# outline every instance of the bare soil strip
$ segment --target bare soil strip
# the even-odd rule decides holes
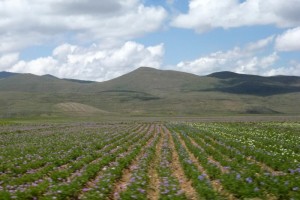
[[[132,175],[132,171],[137,167],[138,163],[138,162],[143,155],[145,151],[146,147],[148,147],[155,138],[157,134],[158,134],[156,130],[155,131],[156,126],[152,126],[149,131],[149,132],[153,132],[154,130],[154,133],[151,139],[149,139],[147,143],[143,149],[139,154],[132,162],[129,167],[123,170],[121,179],[115,183],[113,191],[111,195],[111,199],[120,199],[119,196],[120,193],[126,190],[127,186],[130,181],[131,175]]]
[[[199,145],[189,136],[187,136],[191,141],[191,143],[199,149],[202,151],[200,152],[202,152],[206,151]],[[204,144],[205,142],[201,137],[200,139]]]
[[[78,170],[77,170],[70,174],[70,175],[67,179],[63,179],[60,183],[67,183],[71,182],[72,179],[77,176],[77,174],[83,171],[86,167],[86,166]],[[69,161],[69,162],[55,168],[52,168],[54,169],[47,172],[50,173],[51,173],[55,171],[61,171],[67,169],[73,161]],[[138,131],[140,131],[147,128],[149,125],[148,126],[144,124],[142,125],[138,125],[133,128],[129,129],[132,131],[138,129]],[[46,175],[41,179],[44,181],[49,181],[50,177],[47,175]],[[107,145],[107,146],[100,149],[95,152],[100,152],[102,151],[110,145]],[[100,160],[100,158],[98,158],[94,160],[89,163],[94,163]],[[27,185],[19,185],[23,188],[29,188],[29,186]],[[37,170],[42,170],[45,166],[40,168]],[[80,156],[76,158],[75,161],[79,159],[77,158],[80,158]],[[35,169],[30,169],[33,170]],[[136,130],[135,132],[137,132]],[[114,149],[113,151],[115,151]],[[36,170],[35,172],[37,172]],[[32,171],[31,173],[33,173]],[[20,178],[19,176],[18,178]]]
[[[260,167],[264,170],[270,173],[275,176],[282,176],[286,175],[286,173],[281,171],[277,171],[265,164],[252,158],[250,155],[248,158],[247,156],[247,160],[252,162],[256,164],[256,165]],[[218,141],[215,140],[210,137],[208,138],[214,143],[218,145],[220,145]],[[228,172],[228,169],[227,169],[223,167],[222,167],[223,169],[219,168],[222,170],[222,172],[226,173],[227,170]],[[221,165],[216,161],[215,163],[212,158],[212,162],[218,166],[219,167],[219,164],[221,168]],[[193,144],[196,146],[200,147],[198,144],[194,142]],[[230,158],[226,156],[226,158],[229,162],[231,160]],[[212,145],[211,147],[215,149]],[[204,142],[203,138],[202,141]],[[210,156],[209,160],[211,158]]]
[[[219,168],[224,175],[224,173],[228,173],[231,171],[227,168],[226,168],[223,166],[211,156],[208,157],[209,162],[213,164]]]
[[[84,187],[87,188],[94,188],[99,180],[100,180],[105,170],[106,172],[107,168],[108,167],[114,167],[115,162],[113,160],[109,165],[109,166],[104,166],[97,174],[94,179],[93,179],[89,181],[88,181]],[[122,157],[129,153],[132,150],[133,146],[131,146],[127,151],[119,155],[118,157]],[[81,192],[78,197],[78,199],[82,199],[84,194],[85,193]],[[137,132],[142,130],[141,127]],[[148,132],[152,131],[151,130],[151,126],[150,129]],[[98,159],[100,160],[101,158],[96,159],[98,160]],[[149,142],[151,139],[153,138],[149,139]],[[147,125],[146,129],[148,127]]]
[[[264,170],[265,170],[275,176],[282,176],[287,174],[281,171],[276,171],[270,167],[250,157],[245,158],[259,166]],[[214,160],[210,155],[208,158],[209,162],[213,163],[214,164],[220,169],[223,174],[225,173],[229,173],[230,171],[230,170],[221,165],[218,161]],[[189,137],[191,141],[192,144],[198,148],[199,148],[202,150],[204,149],[198,144],[190,137]],[[220,182],[215,180],[214,179],[211,183],[217,187],[222,187],[222,188],[224,187],[220,186]],[[272,199],[277,199],[271,194],[267,194],[267,199],[274,200]],[[228,157],[224,155],[224,158],[229,161],[231,161],[232,160]],[[214,140],[211,137],[211,141],[215,143],[219,143],[218,142]],[[215,149],[216,148],[210,145],[211,148]],[[258,176],[260,175],[258,174],[257,174]],[[204,141],[203,138],[202,140]]]
[[[70,163],[71,162],[67,163],[56,168],[57,171],[60,171],[65,169],[69,167]],[[142,129],[147,129],[148,126],[144,125],[139,125],[139,126],[132,129],[131,131],[135,129],[136,129],[138,130],[134,132],[137,132],[144,130]],[[112,144],[109,144],[100,149],[95,152],[102,152]],[[102,158],[98,158],[90,162],[92,164],[97,162]],[[76,160],[79,158],[77,157],[75,160]],[[69,178],[70,180],[73,178]]]
[[[102,177],[104,173],[108,168],[109,167],[115,167],[116,162],[114,161],[112,161],[112,162],[105,166],[99,171],[95,177],[95,178],[92,179],[85,184],[84,188],[95,188],[97,184],[97,183]],[[132,147],[131,147],[127,150],[128,151],[122,154],[118,154],[120,155],[117,157],[122,157],[124,156],[132,150]],[[82,199],[84,195],[84,194],[83,190],[78,196],[78,199]]]
[[[159,162],[161,158],[161,151],[163,142],[163,138],[161,134],[158,144],[156,145],[155,152],[155,156],[152,163],[151,161],[151,163],[148,174],[150,179],[149,182],[149,188],[147,191],[148,199],[151,200],[158,200],[159,198],[159,187],[160,183],[159,178],[156,167],[159,165]],[[161,132],[161,128],[159,127],[157,127],[157,131],[158,133]]]
[[[229,173],[229,169],[228,169],[223,166],[211,156],[209,156],[208,159],[208,161],[212,163],[218,167],[221,171],[223,173]],[[203,152],[204,152],[204,149],[198,144],[190,137],[188,136],[192,144],[198,148]],[[213,147],[211,146],[211,148],[215,148]],[[229,158],[228,160],[230,160]]]
[[[170,148],[172,149],[172,161],[171,166],[173,173],[173,174],[179,181],[181,189],[183,190],[186,195],[188,199],[195,200],[199,199],[198,198],[197,192],[195,190],[192,185],[192,181],[187,179],[181,166],[180,162],[179,157],[175,148],[175,145],[170,132],[165,126],[164,129],[165,132],[168,136]]]
[[[48,173],[54,172],[55,171],[59,171],[66,170],[70,165],[73,161],[68,161],[68,162],[62,165],[58,166],[47,172]],[[37,173],[42,170],[48,166],[47,162],[45,165],[38,168],[32,168],[28,170],[25,174],[32,174]],[[138,130],[142,130],[144,126],[145,127],[147,126],[145,125],[139,125],[135,127],[132,130],[139,128]],[[41,130],[45,131],[40,133],[43,134],[45,134],[45,132],[49,132],[49,134],[53,134],[53,130],[45,130],[41,129]],[[17,177],[13,177],[13,179],[21,178],[24,174],[22,175]],[[102,152],[105,147],[103,148],[96,151],[97,152]],[[42,178],[44,180],[45,180],[50,177],[47,176],[47,175]],[[71,180],[74,177],[69,177],[67,181],[66,179],[67,182]],[[74,160],[76,161],[81,157],[79,156],[75,159]],[[70,129],[69,132],[73,131],[75,130]],[[93,161],[95,162],[99,160],[99,159],[95,160]],[[98,128],[100,127],[96,127],[94,128]],[[22,187],[26,187],[25,185]],[[39,130],[38,128],[37,130]],[[1,178],[1,174],[0,176]],[[33,180],[32,182],[34,182]]]
[[[248,160],[255,163],[255,164],[259,166],[264,170],[270,173],[275,176],[282,176],[286,175],[286,173],[281,171],[277,171],[263,163],[256,160],[250,157],[247,157],[247,161]]]
[[[215,191],[216,191],[226,198],[226,199],[231,200],[235,200],[237,199],[234,195],[230,193],[226,190],[224,188],[221,183],[217,180],[212,180],[208,175],[208,174],[201,164],[200,164],[195,156],[190,152],[185,143],[181,137],[180,133],[179,136],[179,140],[180,142],[187,151],[189,155],[189,156],[192,161],[197,167],[200,172],[206,175],[206,176],[210,181]],[[196,145],[202,149],[191,137],[190,139],[193,145]]]

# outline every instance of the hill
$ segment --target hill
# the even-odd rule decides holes
[[[218,91],[237,94],[246,94],[260,96],[267,96],[279,94],[289,93],[300,92],[300,78],[295,76],[282,76],[264,77],[260,76],[243,74],[239,74],[231,72],[217,72],[219,73],[214,73],[208,76],[210,77],[214,77],[222,80],[218,86],[212,90]]]
[[[16,75],[16,73],[14,73],[2,71],[1,73],[0,71],[0,79],[5,78]]]
[[[81,115],[87,116],[108,115],[141,116],[195,116],[218,115],[271,114],[299,115],[300,111],[298,104],[300,97],[300,77],[292,76],[281,76],[265,77],[253,75],[239,74],[231,72],[217,72],[204,77],[182,72],[142,67],[134,71],[114,79],[100,83],[96,82],[70,79],[60,79],[50,75],[40,76],[29,74],[16,74],[1,72],[0,77],[0,117],[45,116]]]
[[[187,89],[191,89],[195,87],[200,88],[208,88],[212,85],[214,81],[209,77],[200,77],[196,75],[183,72],[174,71],[168,70],[159,70],[147,67],[141,67],[134,71],[112,80],[105,82],[102,84],[104,87],[117,89],[118,90],[134,90],[151,92],[166,91],[181,91]]]

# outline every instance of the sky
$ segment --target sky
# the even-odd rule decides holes
[[[40,75],[49,74],[62,78],[69,78],[86,80],[103,81],[112,79],[143,66],[166,70],[176,70],[201,75],[205,75],[220,71],[228,71],[266,76],[281,75],[293,75],[300,76],[300,0],[169,0],[41,0],[0,0],[0,71],[5,71]]]

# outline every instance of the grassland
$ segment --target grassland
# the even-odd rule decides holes
[[[228,72],[217,73],[207,76],[199,76],[182,72],[158,70],[144,67],[122,76],[105,82],[87,82],[76,80],[70,80],[60,79],[49,75],[43,76],[38,76],[27,74],[14,74],[8,77],[0,78],[0,118],[25,117],[35,117],[86,116],[130,116],[181,117],[245,115],[300,115],[300,109],[298,105],[300,97],[300,77],[287,76],[263,77],[258,76],[237,74]]]
[[[298,119],[293,122],[197,122],[194,118],[181,120],[191,122],[181,122],[177,119],[170,121],[158,121],[158,119],[143,119],[135,120],[122,120],[95,122],[74,122],[58,121],[33,123],[32,120],[25,121],[11,120],[1,121],[0,127],[0,199],[175,199],[245,199],[249,198],[262,199],[300,199],[300,165],[300,124]]]

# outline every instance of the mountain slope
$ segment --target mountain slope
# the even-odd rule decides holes
[[[0,80],[0,91],[9,91],[30,92],[38,92],[45,93],[43,92],[49,93],[53,92],[57,93],[66,92],[78,92],[82,86],[81,84],[73,82],[60,79],[53,76],[46,75],[44,76],[38,76],[30,74],[16,74],[12,76],[10,76]]]
[[[296,92],[300,92],[300,78],[295,76],[282,76],[264,77],[255,75],[239,74],[231,72],[217,72],[208,76],[217,78],[221,80],[218,86],[212,90],[217,91],[230,93],[237,94],[244,94],[260,96],[269,96],[279,94],[292,93]]]
[[[265,77],[256,75],[240,74],[232,72],[226,71],[222,72],[218,72],[208,75],[208,77],[212,77],[220,79],[224,79],[231,80],[231,83],[236,83],[241,82],[248,81],[271,82],[276,82],[281,84],[285,84],[296,85],[300,86],[300,77],[294,76],[284,76],[278,75],[280,76],[275,76]]]
[[[112,115],[116,114],[130,116],[190,116],[223,115],[256,114],[300,114],[298,103],[300,99],[300,77],[290,76],[284,76],[264,77],[252,75],[238,74],[230,72],[220,72],[205,76],[199,76],[187,73],[143,67],[115,79],[101,83],[97,82],[81,81],[70,79],[60,79],[50,75],[40,76],[29,74],[9,74],[1,73],[4,78],[0,79],[0,117],[37,116],[45,115],[49,116],[68,115],[88,115]]]
[[[101,87],[104,89],[115,90],[120,90],[140,91],[149,92],[170,91],[180,91],[188,89],[203,88],[207,89],[211,87],[216,82],[214,78],[206,77],[200,77],[196,75],[182,72],[167,70],[159,70],[147,67],[141,67],[134,71],[114,79],[101,83]]]
[[[18,73],[14,73],[2,71],[1,73],[0,71],[0,79],[5,78],[7,78],[15,75]]]

